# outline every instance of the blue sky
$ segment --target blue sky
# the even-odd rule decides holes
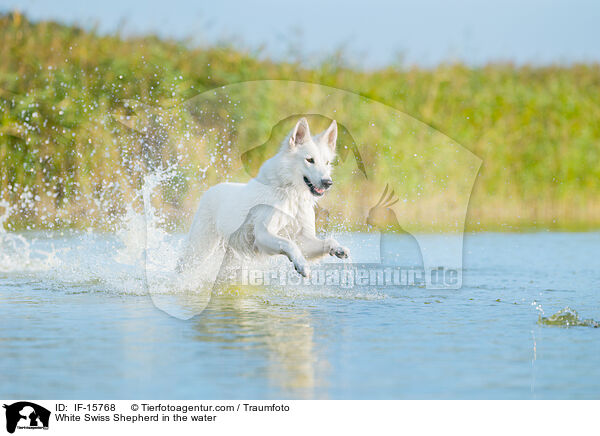
[[[553,1],[531,0],[479,0],[432,0],[410,1],[355,0],[337,1],[297,0],[292,2],[268,0],[245,1],[219,0],[208,1],[162,0],[106,0],[95,2],[76,0],[51,1],[41,0],[0,0],[0,11],[19,9],[33,19],[51,19],[90,27],[97,26],[99,31],[109,33],[121,28],[125,34],[153,33],[174,38],[190,38],[199,44],[225,40],[248,49],[263,47],[263,53],[276,58],[295,57],[300,50],[300,57],[308,62],[319,60],[339,47],[345,47],[349,62],[356,67],[371,68],[396,62],[401,56],[407,64],[430,66],[446,60],[458,60],[477,65],[492,61],[508,61],[539,64],[600,61],[600,1],[589,0]]]

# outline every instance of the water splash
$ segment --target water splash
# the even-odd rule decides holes
[[[574,310],[566,306],[565,308],[548,317],[544,317],[539,314],[538,324],[542,325],[551,326],[567,327],[580,326],[598,328],[600,323],[592,319],[580,319],[578,313]]]
[[[10,217],[14,209],[6,200],[0,198],[0,240],[0,272],[7,273],[5,272],[46,271],[57,266],[60,262],[56,255],[56,251],[53,246],[50,251],[41,250],[33,247],[32,242],[27,240],[24,236],[6,231],[5,224]]]
[[[90,228],[84,231],[68,231],[68,236],[42,233],[32,239],[29,234],[10,232],[9,219],[13,211],[18,207],[0,199],[0,272],[22,276],[46,289],[80,293],[85,292],[105,292],[120,295],[149,295],[158,308],[178,318],[187,319],[202,312],[213,295],[222,295],[226,289],[239,295],[253,294],[245,283],[217,283],[214,279],[222,272],[224,278],[233,277],[240,266],[236,261],[224,268],[219,256],[213,256],[199,268],[180,273],[176,268],[185,236],[171,229],[169,211],[160,207],[161,196],[181,171],[174,165],[155,169],[145,175],[133,195],[121,203],[121,208],[117,210],[99,200],[95,206],[110,214],[111,232],[97,232]],[[327,298],[376,300],[386,298],[386,294],[373,288],[347,289],[342,286],[317,285],[297,279],[298,283],[284,286],[260,286],[256,292],[262,298],[317,299]],[[298,278],[291,264],[285,258],[245,259],[246,268],[262,271],[284,270],[283,275]],[[352,259],[342,262],[344,270],[352,265]]]

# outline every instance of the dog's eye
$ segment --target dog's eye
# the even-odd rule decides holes
[[[306,161],[310,164],[314,164],[315,161],[314,160],[312,157],[308,157],[310,158],[306,158]]]

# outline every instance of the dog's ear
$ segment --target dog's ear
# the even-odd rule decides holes
[[[336,146],[338,128],[337,130],[337,124],[335,120],[333,120],[329,127],[321,134],[321,139],[322,143],[328,146],[332,152],[335,152]]]
[[[310,132],[308,122],[303,116],[297,123],[292,131],[289,142],[290,149],[292,149],[306,141],[310,136]]]

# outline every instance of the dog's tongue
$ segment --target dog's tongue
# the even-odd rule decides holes
[[[324,189],[318,188],[315,187],[315,191],[320,194],[322,194],[324,191]]]

